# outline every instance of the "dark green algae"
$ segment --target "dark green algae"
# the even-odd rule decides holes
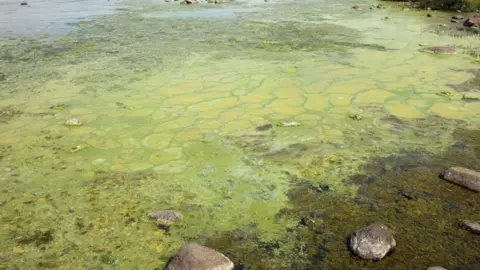
[[[476,236],[458,226],[458,221],[464,219],[480,219],[478,194],[447,182],[439,177],[442,171],[451,166],[463,166],[480,171],[480,130],[457,129],[454,133],[454,138],[458,141],[443,153],[437,155],[426,152],[407,152],[393,156],[372,158],[359,174],[344,179],[344,185],[359,185],[357,195],[352,197],[342,196],[330,191],[328,185],[315,184],[307,179],[285,172],[285,176],[290,180],[291,187],[287,194],[290,206],[281,210],[276,216],[277,220],[297,220],[285,229],[285,234],[280,239],[270,242],[263,242],[259,236],[263,232],[253,224],[246,229],[224,232],[202,240],[209,246],[219,250],[234,261],[238,269],[424,269],[433,265],[441,265],[449,269],[473,269],[480,264],[480,239]],[[382,261],[374,262],[362,260],[352,255],[348,250],[346,244],[349,234],[356,229],[378,222],[382,222],[388,225],[393,232],[397,243],[397,249]]]

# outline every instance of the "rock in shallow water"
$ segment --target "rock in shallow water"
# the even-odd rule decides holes
[[[214,250],[207,247],[196,244],[187,244],[173,257],[171,261],[166,268],[166,270],[233,270],[234,266],[233,262],[228,258],[222,254]]]
[[[443,179],[477,192],[480,192],[480,172],[478,172],[461,167],[452,167],[443,173]]]
[[[463,25],[469,27],[479,27],[480,25],[480,19],[479,17],[475,17],[473,18],[469,18],[465,21]]]
[[[157,211],[149,213],[148,216],[150,219],[154,220],[157,225],[168,226],[179,220],[184,216],[178,212],[177,212],[170,210],[160,210],[162,211]]]
[[[82,124],[77,118],[73,117],[69,118],[71,119],[66,120],[65,125],[68,126],[81,126]]]
[[[459,225],[463,228],[466,229],[475,234],[480,234],[480,221],[462,220]]]
[[[363,259],[376,260],[380,260],[386,256],[389,252],[395,248],[396,242],[393,236],[385,225],[381,224],[382,225],[373,225],[363,228],[352,233],[349,240],[349,246],[352,252]]]

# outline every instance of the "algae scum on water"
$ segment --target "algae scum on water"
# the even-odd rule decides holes
[[[195,5],[159,2],[127,3],[113,14],[81,21],[67,35],[11,35],[0,38],[0,219],[1,223],[0,264],[2,269],[162,269],[176,251],[186,243],[194,242],[214,248],[231,259],[239,269],[422,269],[439,264],[448,269],[475,269],[480,263],[480,238],[457,226],[460,219],[480,220],[479,195],[439,179],[438,174],[450,166],[461,166],[480,171],[480,103],[475,97],[479,90],[478,71],[470,49],[479,47],[477,35],[443,35],[430,29],[437,26],[416,11],[402,12],[393,7],[369,10],[370,1],[356,1],[362,10],[351,10],[349,1],[270,1],[235,1],[217,5],[202,3]],[[345,241],[353,230],[381,221],[392,229],[398,248],[380,262],[364,261],[350,254]],[[157,226],[146,214],[160,210],[172,210],[181,213],[182,219],[166,226]],[[422,44],[456,47],[456,55],[425,54],[418,50]]]

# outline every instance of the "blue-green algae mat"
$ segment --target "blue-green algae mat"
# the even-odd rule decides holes
[[[423,11],[401,11],[395,4],[380,10],[368,8],[375,1],[273,1],[232,1],[224,4],[183,5],[178,2],[140,1],[125,2],[110,14],[70,23],[71,32],[38,35],[4,34],[0,40],[0,229],[0,269],[162,269],[170,258],[184,243],[195,242],[215,248],[233,260],[239,269],[420,269],[439,264],[448,269],[474,269],[480,265],[480,238],[457,226],[460,219],[480,219],[480,195],[443,181],[437,176],[448,166],[464,166],[480,171],[480,102],[469,98],[480,90],[475,53],[480,49],[479,37],[474,33],[453,34],[442,27],[441,11],[429,20]],[[397,241],[397,250],[380,262],[367,262],[351,255],[345,244],[350,232],[375,222],[383,222],[391,228]],[[147,218],[148,212],[169,209],[179,211],[185,217],[164,231]],[[420,44],[457,47],[456,55],[437,55],[420,52]],[[64,122],[74,116],[84,124],[78,127],[66,127]],[[294,121],[301,125],[285,127],[278,123]],[[349,8],[354,4],[362,6],[359,11]]]

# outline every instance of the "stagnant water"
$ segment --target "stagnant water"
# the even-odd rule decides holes
[[[367,8],[375,1],[238,1],[217,5],[204,3],[189,5],[157,0],[106,4],[102,8],[84,9],[94,1],[70,3],[59,2],[56,9],[38,9],[33,1],[27,12],[8,9],[9,15],[20,23],[12,26],[1,17],[0,62],[0,204],[1,212],[0,269],[162,269],[172,255],[185,243],[196,242],[215,248],[233,260],[239,269],[421,269],[437,264],[449,269],[474,269],[480,265],[480,238],[457,226],[459,219],[480,219],[480,195],[441,180],[437,175],[448,166],[459,165],[480,170],[480,102],[462,99],[464,92],[478,91],[477,63],[471,54],[480,47],[479,37],[472,34],[453,34],[438,25],[448,22],[449,14],[435,12],[433,18],[426,18],[424,11],[401,11],[395,4],[380,10]],[[397,249],[380,262],[368,262],[351,255],[345,244],[350,232],[376,222],[387,223],[397,241]],[[166,209],[180,211],[185,217],[167,230],[160,229],[146,217],[148,212]],[[441,56],[419,52],[420,44],[457,46],[457,54]],[[74,115],[84,124],[79,127],[67,127],[63,123]],[[297,121],[301,126],[285,127],[276,125],[284,121]],[[46,25],[36,21],[43,12],[50,12]],[[363,10],[350,9],[358,4]]]

